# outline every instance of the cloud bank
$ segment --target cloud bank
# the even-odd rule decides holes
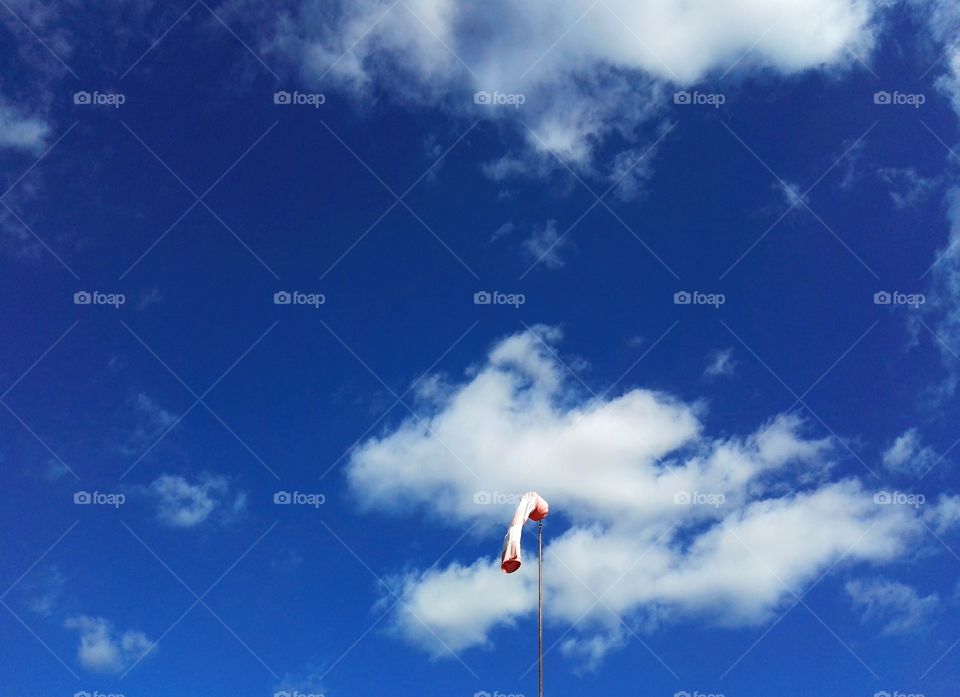
[[[810,436],[800,418],[780,415],[745,436],[712,437],[705,433],[703,404],[683,402],[665,393],[636,388],[617,395],[584,396],[556,356],[559,331],[540,326],[501,340],[465,379],[427,400],[421,421],[410,418],[382,436],[366,440],[354,452],[347,469],[350,486],[364,505],[404,513],[415,507],[455,524],[476,520],[494,530],[510,518],[513,501],[492,492],[520,492],[535,488],[551,502],[553,529],[569,524],[562,534],[552,534],[545,551],[552,572],[544,582],[554,621],[577,625],[562,648],[590,664],[616,645],[623,630],[611,611],[636,628],[694,617],[725,627],[760,624],[835,564],[895,562],[924,531],[922,520],[912,506],[875,504],[873,494],[854,478],[832,476],[830,441]],[[409,641],[438,656],[489,643],[493,632],[535,612],[535,572],[502,575],[493,549],[488,557],[404,577],[405,601],[394,617],[395,628]],[[945,522],[954,522],[945,508]]]
[[[450,0],[366,0],[335,3],[309,1],[291,4],[285,12],[261,14],[261,49],[291,59],[307,80],[319,85],[336,85],[368,100],[386,95],[403,102],[432,105],[480,119],[522,119],[532,130],[520,129],[529,154],[546,156],[533,164],[509,155],[500,165],[519,174],[557,165],[547,153],[555,152],[578,167],[590,170],[597,142],[611,135],[625,140],[617,159],[604,165],[610,172],[621,168],[639,142],[637,127],[661,118],[675,86],[692,84],[712,73],[760,68],[787,74],[827,67],[844,68],[870,52],[874,42],[874,15],[883,4],[877,0],[717,0],[707,3],[677,3],[670,0],[551,1],[460,3]],[[476,90],[500,96],[475,105]],[[244,13],[251,12],[251,3],[237,0]]]

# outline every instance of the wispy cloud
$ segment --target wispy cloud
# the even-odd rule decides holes
[[[911,428],[895,439],[888,449],[883,454],[882,459],[883,465],[892,471],[919,474],[926,472],[938,459],[937,453],[929,447],[922,445],[917,428]]]
[[[563,267],[567,263],[562,253],[572,247],[571,239],[561,235],[558,229],[556,220],[549,220],[544,224],[527,228],[527,234],[517,243],[524,258],[529,262],[541,262],[546,268],[555,270]],[[490,243],[498,242],[517,234],[521,227],[510,220],[500,226],[490,238]]]
[[[928,524],[939,534],[945,534],[951,530],[960,523],[960,495],[943,495],[939,496],[935,504],[926,504],[924,517]]]
[[[225,522],[233,520],[245,510],[247,499],[246,492],[233,490],[228,478],[204,474],[192,482],[183,476],[164,474],[152,482],[148,488],[149,494],[153,496],[158,518],[165,525],[175,528],[194,528],[210,520]]]
[[[146,448],[152,445],[156,440],[176,423],[177,415],[162,406],[155,399],[144,392],[137,392],[132,398],[130,404],[134,425],[122,438],[120,449],[123,454],[130,456],[142,454]]]
[[[736,368],[736,364],[733,359],[733,349],[715,350],[708,358],[708,363],[704,371],[704,377],[712,377],[729,376],[733,374]]]
[[[507,221],[500,226],[490,237],[490,243],[494,242],[513,233],[518,227],[511,221]]]
[[[946,195],[948,234],[944,246],[935,252],[935,258],[928,272],[930,290],[923,311],[928,324],[916,330],[926,335],[933,331],[929,341],[941,355],[946,374],[945,378],[929,390],[929,395],[936,404],[954,394],[960,381],[960,301],[960,205],[960,185],[949,189]]]
[[[952,0],[912,0],[912,4],[918,8],[926,22],[929,34],[937,44],[935,51],[939,53],[927,71],[937,76],[935,83],[937,87],[951,102],[955,111],[960,115],[960,47],[956,43],[956,37],[960,27],[960,6]]]
[[[558,269],[564,267],[566,262],[562,255],[562,251],[570,246],[570,237],[561,237],[555,220],[550,220],[544,225],[535,227],[529,235],[524,240],[522,244],[528,258],[532,261],[539,261],[549,269]]]
[[[50,134],[51,128],[45,119],[26,115],[0,101],[0,148],[26,151],[32,153],[39,153],[46,145]]]
[[[776,185],[788,207],[794,207],[799,206],[807,200],[802,195],[803,189],[797,183],[781,181]]]
[[[164,296],[158,287],[153,287],[147,290],[142,291],[136,305],[137,309],[141,311],[146,309],[151,306],[163,302]]]
[[[907,634],[927,628],[929,623],[940,604],[940,598],[935,594],[921,597],[915,589],[902,583],[882,578],[873,578],[865,580],[852,580],[846,584],[846,590],[855,607],[862,611],[864,620],[881,625],[881,633],[885,635],[896,635]]]
[[[288,695],[292,697],[308,697],[312,695],[321,697],[326,693],[321,676],[325,673],[319,668],[315,667],[294,673],[285,674],[281,680],[274,686],[274,695]]]
[[[47,618],[53,614],[62,598],[67,579],[56,566],[51,566],[38,573],[36,578],[25,580],[24,585],[24,590],[28,597],[27,605],[31,612]]]
[[[889,195],[894,208],[900,210],[912,208],[927,200],[943,183],[943,178],[938,176],[928,177],[922,176],[913,168],[882,168],[876,171],[876,176],[889,186]]]

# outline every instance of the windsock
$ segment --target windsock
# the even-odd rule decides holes
[[[523,526],[528,519],[538,521],[546,517],[549,511],[549,504],[536,492],[531,491],[524,494],[518,506],[505,536],[501,559],[501,568],[503,572],[509,574],[518,570],[521,565],[521,534]]]

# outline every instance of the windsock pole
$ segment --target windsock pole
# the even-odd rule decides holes
[[[534,491],[528,491],[521,499],[506,533],[501,554],[501,570],[508,575],[516,572],[521,566],[521,553],[520,540],[522,529],[527,520],[535,520],[538,524],[538,655],[539,677],[539,697],[543,697],[543,593],[542,584],[543,568],[542,521],[549,513],[549,504]]]
[[[542,591],[542,533],[543,525],[542,520],[538,522],[538,650],[539,672],[539,697],[543,697],[543,614]]]

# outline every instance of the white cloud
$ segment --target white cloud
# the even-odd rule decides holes
[[[440,655],[450,650],[458,652],[470,646],[486,644],[489,633],[498,625],[510,625],[518,617],[528,612],[535,599],[536,588],[528,577],[515,578],[504,575],[500,570],[498,561],[481,559],[468,566],[455,563],[442,570],[428,572],[425,576],[411,574],[403,579],[399,595],[405,598],[395,618],[395,627],[411,642],[428,648],[431,652]]]
[[[891,445],[883,454],[882,460],[884,465],[892,471],[919,474],[926,472],[938,459],[937,454],[930,447],[921,445],[919,434],[917,428],[911,428],[895,439]]]
[[[732,358],[733,353],[732,349],[716,350],[709,358],[709,362],[704,372],[705,377],[711,377],[728,376],[733,374],[735,369],[736,365]]]
[[[94,672],[119,673],[146,653],[154,649],[154,644],[143,632],[132,630],[118,632],[109,621],[103,618],[84,615],[68,618],[63,626],[80,632],[80,641],[77,657],[83,667]]]
[[[922,598],[916,590],[904,584],[886,579],[876,578],[864,580],[852,580],[846,584],[846,589],[855,607],[863,612],[864,620],[882,624],[881,634],[893,635],[910,633],[924,628],[927,622],[939,606],[941,600],[935,593]]]
[[[588,0],[466,3],[449,0],[414,0],[394,5],[390,0],[367,0],[345,3],[302,2],[294,13],[260,14],[261,48],[283,54],[297,64],[306,78],[336,82],[365,97],[386,93],[398,100],[432,104],[452,111],[497,120],[523,119],[537,135],[519,127],[529,151],[513,160],[524,171],[557,166],[548,151],[554,151],[577,167],[589,169],[597,142],[613,134],[635,141],[638,126],[662,117],[672,91],[667,84],[691,84],[714,71],[772,68],[785,74],[853,63],[853,54],[868,55],[873,43],[873,16],[879,0],[724,0],[681,5],[671,0],[611,0],[597,4]],[[472,103],[475,90],[525,95],[521,108]]]
[[[950,100],[955,111],[960,115],[960,48],[955,48],[949,52],[945,58],[948,68],[947,72],[939,77],[936,82],[937,86]]]
[[[611,651],[622,647],[626,639],[624,631],[617,627],[612,629],[606,634],[598,634],[584,638],[576,637],[564,639],[560,644],[560,649],[563,655],[573,659],[573,673],[579,672],[578,666],[582,666],[584,670],[591,671],[596,669],[604,657]]]
[[[313,695],[321,697],[328,691],[322,687],[323,683],[322,677],[326,673],[319,667],[312,666],[297,673],[288,673],[274,686],[274,694],[282,693],[298,697],[309,697]]]
[[[589,665],[618,644],[619,624],[605,607],[644,626],[684,616],[702,617],[715,624],[735,626],[761,623],[833,563],[895,561],[924,528],[911,507],[876,505],[857,479],[828,480],[831,450],[828,440],[809,437],[799,417],[782,415],[747,435],[713,439],[703,431],[704,405],[684,403],[666,394],[639,388],[605,398],[583,396],[551,353],[560,337],[556,330],[539,327],[507,338],[493,346],[485,363],[424,407],[423,423],[410,418],[382,437],[368,439],[355,450],[347,469],[350,485],[363,504],[399,511],[420,505],[445,521],[479,521],[494,530],[510,518],[510,507],[474,503],[478,491],[519,492],[534,487],[550,501],[555,523],[549,524],[546,554],[552,571],[545,580],[553,621],[578,624],[566,651]],[[405,607],[394,616],[395,628],[409,641],[436,655],[489,643],[492,632],[532,613],[535,574],[526,569],[509,578],[500,573],[493,547],[488,557],[404,577]],[[717,505],[676,503],[682,493],[699,502],[710,496]],[[561,533],[551,532],[564,522],[570,526]]]
[[[163,474],[150,484],[149,491],[155,498],[158,519],[167,526],[178,528],[190,528],[200,525],[213,516],[223,520],[231,519],[243,511],[246,505],[246,493],[232,491],[228,480],[223,477],[203,475],[194,483],[179,475]]]
[[[524,73],[546,82],[575,71],[578,65],[600,64],[643,71],[660,77],[691,81],[720,66],[725,68],[753,48],[748,59],[790,72],[841,60],[847,48],[868,48],[872,41],[870,21],[874,3],[857,0],[749,0],[738,2],[727,0],[681,7],[666,0],[641,2],[611,1],[593,8],[587,0],[559,3],[537,0],[519,5],[501,0],[485,4],[482,8],[465,7],[451,0],[413,0],[408,13],[401,8],[383,15],[390,3],[367,0],[345,10],[340,20],[321,35],[317,27],[307,27],[298,43],[303,55],[325,69],[366,31],[367,38],[333,70],[362,84],[372,79],[373,60],[378,52],[389,51],[409,70],[423,77],[464,77],[465,69],[439,41],[446,43],[475,73],[479,85],[504,90],[519,84]],[[569,31],[568,40],[556,41]]]
[[[50,129],[49,125],[44,119],[25,115],[7,104],[0,102],[0,148],[4,148],[38,153],[46,144]]]

